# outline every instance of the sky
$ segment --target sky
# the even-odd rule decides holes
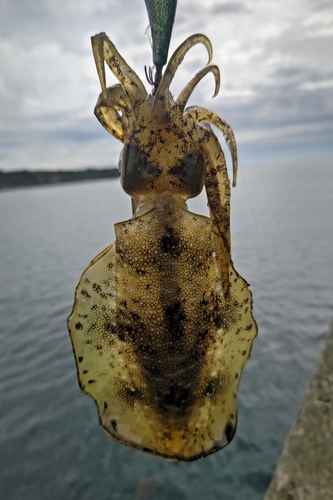
[[[247,1],[179,0],[169,55],[191,34],[202,32],[210,38],[214,50],[213,63],[219,66],[221,74],[221,87],[219,95],[212,100],[214,88],[213,77],[209,73],[199,85],[188,103],[211,108],[232,126],[238,146],[240,164],[247,165],[329,160],[333,159],[333,5],[332,0],[257,0]],[[119,51],[149,89],[143,68],[152,64],[151,48],[147,34],[148,18],[143,0],[0,0],[0,171],[21,170],[103,168],[117,165],[121,144],[104,130],[93,114],[100,88],[91,49],[90,36],[105,31]],[[176,97],[188,81],[208,62],[204,47],[196,46],[187,55],[177,72],[171,91]],[[118,82],[107,68],[109,86]]]

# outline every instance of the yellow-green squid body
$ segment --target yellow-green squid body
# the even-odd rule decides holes
[[[230,126],[211,111],[195,106],[185,108],[189,97],[199,81],[210,71],[215,77],[215,96],[219,89],[220,78],[217,66],[208,65],[199,71],[174,102],[169,89],[176,70],[190,48],[199,42],[205,46],[211,61],[212,49],[209,40],[202,34],[192,35],[178,48],[170,59],[155,95],[148,95],[140,79],[128,65],[105,34],[101,33],[92,38],[93,50],[102,90],[95,109],[95,114],[104,127],[124,144],[121,159],[121,182],[124,190],[132,197],[133,218],[115,225],[116,241],[97,256],[84,272],[77,287],[74,306],[68,323],[76,360],[80,387],[96,401],[101,425],[116,440],[167,459],[190,461],[217,451],[229,443],[234,436],[237,420],[237,392],[242,369],[249,356],[257,328],[252,315],[252,297],[246,282],[234,269],[230,253],[230,185],[224,155],[210,124],[214,125],[222,131],[232,155],[235,185],[237,170],[236,142]],[[199,194],[204,186],[206,190],[210,214],[210,218],[189,212],[185,201]],[[107,89],[105,83],[104,60],[121,83]]]

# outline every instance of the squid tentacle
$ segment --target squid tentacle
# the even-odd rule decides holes
[[[176,71],[183,60],[187,52],[195,45],[200,43],[204,45],[207,50],[209,57],[207,64],[211,62],[213,50],[210,40],[204,34],[196,34],[187,38],[175,51],[171,57],[163,75],[154,99],[154,114],[167,112],[167,95],[168,95],[170,86]]]
[[[213,73],[215,81],[215,89],[214,93],[212,97],[214,97],[218,94],[220,86],[220,72],[218,66],[214,65],[209,65],[204,68],[198,72],[186,86],[183,90],[179,95],[176,101],[176,105],[183,114],[184,109],[189,98],[197,85],[209,72]]]
[[[184,116],[197,122],[206,121],[215,125],[223,134],[232,158],[233,170],[233,181],[232,186],[235,187],[237,179],[238,167],[237,149],[235,137],[232,129],[228,123],[213,112],[205,108],[198,106],[191,106],[185,109]]]
[[[228,296],[229,286],[229,270],[231,250],[230,223],[230,184],[225,157],[219,142],[216,136],[211,129],[210,125],[200,124],[197,126],[199,135],[199,146],[204,157],[206,168],[206,175],[205,186],[210,214],[216,232],[214,232],[219,259],[218,261],[222,278],[224,296]]]
[[[127,96],[123,88],[120,84],[118,84],[108,88],[103,92],[100,95],[94,110],[94,114],[106,130],[116,138],[122,142],[124,142],[124,137],[126,134],[129,120],[132,119],[132,110]],[[121,117],[118,111],[122,112]]]
[[[125,91],[132,106],[132,107],[139,102],[144,102],[147,97],[147,92],[142,82],[138,76],[130,67],[119,53],[114,45],[110,40],[105,33],[101,33],[92,37],[92,47],[98,74],[103,92],[105,93],[106,91],[105,73],[104,62],[105,61],[111,70],[118,79]]]

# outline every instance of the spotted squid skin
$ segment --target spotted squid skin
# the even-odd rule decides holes
[[[230,298],[225,302],[220,284],[217,262],[217,256],[212,237],[212,223],[210,219],[190,212],[181,206],[169,191],[155,197],[154,207],[144,214],[116,225],[116,242],[99,255],[83,274],[77,288],[74,307],[69,323],[81,389],[96,400],[102,426],[115,439],[164,458],[188,461],[207,455],[223,447],[231,441],[236,429],[238,383],[243,364],[249,356],[254,332],[251,310],[252,300],[246,283],[230,265]]]
[[[216,125],[223,132],[233,160],[235,181],[237,172],[237,155],[235,139],[231,127],[211,111],[197,106],[185,108],[186,102],[194,87],[208,72],[212,72],[219,88],[219,74],[216,66],[208,66],[196,74],[175,102],[168,89],[174,74],[188,49],[197,43],[203,43],[211,56],[210,41],[203,35],[193,35],[178,48],[171,58],[155,95],[148,96],[142,83],[104,33],[93,38],[93,48],[102,90],[94,112],[107,130],[124,143],[121,164],[121,180],[124,190],[132,197],[133,217],[115,225],[116,241],[97,256],[83,273],[76,290],[73,309],[68,322],[81,389],[95,400],[101,425],[115,440],[166,459],[189,461],[208,455],[226,446],[235,435],[237,420],[237,395],[240,376],[257,332],[257,326],[252,314],[252,296],[247,283],[234,269],[231,257],[230,232],[230,184],[223,151],[209,123]],[[186,200],[200,193],[204,185],[207,195],[210,218],[187,211]],[[121,83],[109,88],[105,86],[104,59]]]

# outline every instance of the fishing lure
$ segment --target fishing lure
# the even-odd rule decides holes
[[[235,139],[231,127],[213,112],[198,106],[185,107],[195,87],[206,74],[213,73],[215,80],[215,96],[219,91],[220,77],[218,66],[210,65],[212,49],[209,39],[200,33],[189,37],[172,55],[154,95],[149,95],[140,79],[125,61],[105,33],[92,37],[92,46],[102,90],[95,109],[96,116],[106,129],[124,144],[120,162],[121,187],[132,197],[133,218],[115,224],[116,241],[97,256],[84,272],[77,287],[73,309],[68,321],[76,362],[80,387],[96,401],[100,423],[109,435],[123,443],[166,459],[189,461],[205,456],[222,448],[232,440],[236,429],[237,415],[237,392],[242,369],[250,354],[252,342],[258,332],[252,313],[252,296],[247,283],[233,267],[230,250],[230,184],[224,155],[210,123],[222,131],[232,156],[235,186],[237,171],[237,156]],[[209,64],[196,74],[176,99],[172,97],[169,88],[175,73],[189,49],[200,42],[208,50]],[[200,194],[205,185],[211,217],[195,214],[188,211],[185,201]],[[106,88],[104,60],[121,83]]]

